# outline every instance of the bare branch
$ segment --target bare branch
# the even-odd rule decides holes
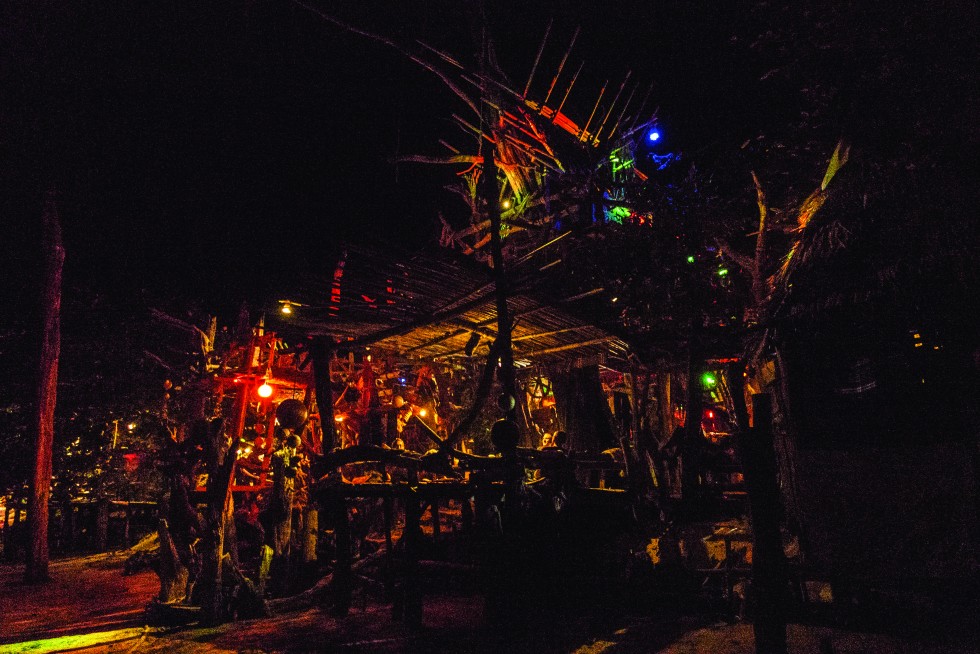
[[[481,115],[478,106],[448,75],[422,59],[394,41],[378,34],[355,27],[340,20],[319,9],[299,0],[292,0],[293,3],[320,17],[324,20],[354,34],[360,35],[380,43],[387,45],[434,74],[458,97],[476,114]]]

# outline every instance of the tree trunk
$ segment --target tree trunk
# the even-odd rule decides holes
[[[340,445],[337,439],[333,410],[334,402],[331,381],[330,364],[333,353],[333,342],[329,337],[318,336],[313,339],[310,349],[313,368],[316,402],[319,415],[322,434],[322,452],[326,453]]]
[[[780,527],[782,513],[776,475],[777,467],[773,444],[771,399],[768,395],[757,394],[752,397],[754,425],[750,431],[740,431],[738,438],[739,452],[749,499],[753,538],[753,553],[751,599],[754,614],[753,627],[757,653],[762,654],[785,654],[787,650],[785,605],[787,601],[787,579]]]
[[[703,402],[703,391],[701,377],[705,370],[704,358],[697,343],[696,330],[692,329],[688,370],[686,413],[683,440],[681,444],[681,490],[682,502],[689,508],[698,506],[702,497],[700,470],[702,463],[701,453],[703,446],[702,424]]]
[[[232,506],[230,488],[235,466],[236,453],[240,440],[241,427],[247,406],[247,388],[241,388],[239,392],[235,430],[233,440],[226,452],[223,447],[225,435],[224,420],[220,419],[211,422],[208,427],[207,452],[208,481],[206,494],[207,504],[202,545],[202,566],[200,580],[202,619],[207,624],[216,624],[226,620],[225,603],[222,592],[225,526],[229,519]]]
[[[44,271],[40,298],[41,316],[41,340],[36,401],[35,434],[36,438],[35,463],[30,491],[29,514],[29,538],[25,577],[26,583],[37,583],[49,580],[48,511],[52,472],[52,455],[54,431],[54,414],[57,396],[57,385],[60,348],[60,316],[62,273],[65,256],[57,207],[53,191],[49,191],[42,212],[42,252]]]

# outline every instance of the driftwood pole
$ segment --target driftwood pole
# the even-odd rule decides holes
[[[326,453],[338,446],[333,413],[333,404],[334,404],[330,372],[330,364],[333,354],[334,345],[332,339],[326,336],[315,336],[311,343],[310,350],[313,369],[316,400],[319,415],[322,434],[322,452]]]
[[[352,569],[353,559],[351,529],[348,514],[348,507],[342,486],[338,485],[330,494],[329,506],[334,522],[334,528],[336,555],[335,566],[331,588],[334,600],[333,613],[338,616],[347,616],[352,602],[353,584],[353,574]]]
[[[240,441],[241,429],[248,403],[247,393],[250,388],[245,384],[239,391],[232,442],[225,451],[225,420],[219,419],[209,423],[206,445],[208,480],[206,495],[205,525],[202,541],[202,567],[200,576],[202,596],[201,605],[203,622],[207,624],[218,624],[227,617],[225,608],[227,599],[223,595],[223,559],[225,555],[225,535],[228,523],[232,518],[232,497],[230,489],[235,467],[236,454]]]
[[[753,394],[752,399],[754,425],[751,430],[740,429],[738,439],[739,452],[749,499],[753,534],[752,601],[754,615],[753,628],[757,653],[762,654],[783,654],[787,653],[785,604],[787,588],[786,565],[782,545],[780,526],[782,513],[777,478],[777,466],[773,441],[771,396],[764,394]]]
[[[702,432],[703,396],[702,376],[705,371],[704,358],[700,348],[700,328],[695,324],[691,329],[689,341],[688,379],[685,426],[681,447],[681,495],[683,504],[689,509],[698,510],[702,496],[702,489],[699,475],[702,462],[701,452],[704,438]]]
[[[498,137],[493,130],[494,121],[493,110],[487,108],[485,124],[491,142],[484,144],[483,193],[490,223],[490,243],[496,295],[497,333],[496,344],[500,359],[500,366],[498,376],[502,386],[504,395],[514,399],[514,406],[505,407],[507,419],[517,422],[518,414],[516,408],[517,395],[511,336],[511,320],[507,299],[508,293],[506,273],[502,254],[501,219],[499,200],[500,192],[497,177],[497,167],[495,161],[495,141]]]
[[[160,549],[158,573],[161,583],[161,587],[158,597],[159,601],[164,604],[172,604],[185,598],[189,579],[189,571],[180,558],[166,519],[160,519],[158,526]]]
[[[499,195],[493,146],[487,146],[484,169],[486,198],[490,217],[491,243],[491,250],[496,288],[497,342],[500,359],[499,377],[505,395],[515,399],[515,405],[507,408],[507,418],[517,422],[516,400],[517,396],[511,337],[511,323],[507,298],[508,293],[507,282],[502,253],[500,208],[498,202]]]
[[[35,463],[30,490],[28,515],[29,525],[29,538],[25,577],[26,583],[39,583],[49,579],[48,510],[52,472],[52,455],[60,346],[60,317],[62,274],[65,255],[57,206],[54,191],[48,191],[42,212],[42,243],[43,277],[40,298],[41,336],[36,402],[35,431]]]
[[[419,629],[422,625],[423,614],[421,581],[419,573],[419,567],[421,532],[421,521],[422,507],[417,495],[418,483],[418,469],[413,467],[408,470],[408,479],[409,491],[405,498],[405,527],[402,536],[405,542],[404,597],[405,623],[411,629]]]

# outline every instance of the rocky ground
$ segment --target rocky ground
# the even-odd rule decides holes
[[[583,654],[649,652],[740,654],[754,652],[751,625],[669,613],[663,610],[645,615],[554,615],[545,620],[534,620],[524,629],[489,628],[483,621],[484,607],[479,595],[464,593],[426,595],[422,630],[411,631],[392,617],[392,609],[359,591],[349,616],[338,619],[315,605],[279,612],[271,618],[243,621],[212,628],[191,625],[171,629],[147,626],[144,610],[159,588],[155,573],[148,571],[122,576],[123,554],[109,554],[54,561],[51,566],[52,583],[40,586],[23,586],[20,566],[0,566],[0,654],[71,651],[88,654],[99,652],[221,653],[226,652],[445,652],[449,653],[560,652]],[[888,654],[980,652],[980,648],[953,634],[934,634],[924,638],[836,627],[795,624],[788,628],[790,652],[805,654],[877,652]]]

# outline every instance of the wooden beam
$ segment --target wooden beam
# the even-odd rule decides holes
[[[585,298],[600,293],[606,289],[603,287],[599,287],[564,299],[562,302],[570,302]]]
[[[405,353],[427,348],[445,341],[462,335],[470,331],[466,329],[458,329],[451,332],[448,332],[440,336],[411,347],[404,350]]]
[[[448,322],[450,322],[458,326],[467,332],[480,334],[480,335],[493,340],[497,338],[497,333],[482,327],[477,323],[459,319],[454,319]]]
[[[522,336],[512,338],[513,342],[537,338],[542,338],[568,332],[577,331],[589,327],[588,325],[581,325],[577,326],[554,330],[550,331],[531,334],[526,334]]]
[[[616,340],[617,337],[611,335],[582,342],[568,344],[525,353],[521,353],[521,356],[527,358],[562,352],[599,344],[612,340]]]

